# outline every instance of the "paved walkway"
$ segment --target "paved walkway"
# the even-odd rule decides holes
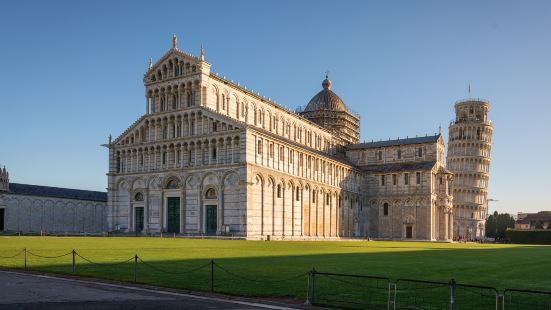
[[[241,300],[228,300],[221,298],[193,295],[168,291],[159,291],[145,288],[98,282],[61,278],[49,276],[5,271],[0,271],[0,309],[97,309],[101,310],[110,309],[137,309],[141,310],[152,309],[165,309],[169,310],[176,309],[271,309],[278,310],[297,309]]]

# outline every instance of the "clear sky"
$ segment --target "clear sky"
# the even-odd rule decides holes
[[[0,163],[8,168],[13,182],[98,190],[106,190],[108,153],[102,146],[111,132],[115,138],[145,111],[145,102],[142,78],[149,58],[158,59],[171,47],[172,33],[178,34],[180,49],[197,55],[202,43],[213,70],[290,108],[304,105],[320,90],[324,72],[329,69],[334,90],[349,107],[361,114],[361,140],[375,140],[436,133],[440,124],[446,139],[455,101],[467,97],[467,84],[471,83],[473,97],[487,98],[492,104],[490,116],[495,125],[489,197],[501,200],[490,205],[490,212],[496,209],[506,212],[551,210],[546,194],[550,187],[551,79],[551,1],[279,1],[3,1],[0,5]]]

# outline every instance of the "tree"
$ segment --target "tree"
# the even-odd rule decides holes
[[[514,228],[515,221],[513,217],[507,213],[498,214],[497,210],[494,214],[489,216],[486,221],[486,236],[490,238],[506,238],[506,230],[509,228]]]
[[[489,215],[486,221],[485,228],[485,233],[486,237],[491,238],[495,238],[496,230],[496,217],[493,215]]]
[[[543,229],[543,223],[542,225],[541,221],[537,221],[535,224],[534,228],[537,229]]]

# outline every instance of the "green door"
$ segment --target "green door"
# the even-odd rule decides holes
[[[167,231],[170,233],[180,233],[180,197],[167,197]]]
[[[407,226],[406,229],[406,238],[411,239],[412,239],[412,226]]]
[[[144,227],[144,208],[142,207],[135,207],[135,232],[138,233],[142,232]]]
[[[206,208],[206,234],[209,235],[215,235],[217,230],[217,206],[215,205],[207,205]]]

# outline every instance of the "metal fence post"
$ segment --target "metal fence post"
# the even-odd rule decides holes
[[[75,255],[76,253],[74,249],[72,251],[72,273],[75,273],[76,269],[75,260]]]
[[[312,305],[314,304],[315,284],[315,275],[316,271],[315,268],[311,268],[313,269],[309,272],[308,282],[307,293],[307,300],[305,301],[305,305]]]
[[[393,309],[393,310],[396,309],[396,293],[397,281],[396,283],[392,283],[389,278],[388,283],[388,297],[387,308],[388,310]],[[392,289],[394,289],[394,292],[392,292]]]
[[[27,270],[27,250],[28,249],[24,248],[24,269]]]
[[[312,275],[312,271],[308,271],[307,286],[306,296],[306,300],[304,303],[305,306],[310,306],[312,305],[311,300],[311,289]]]
[[[210,262],[211,268],[211,291],[213,294],[214,290],[214,261],[212,258]]]
[[[137,271],[138,265],[137,267],[138,260],[138,256],[139,255],[135,254],[134,261],[134,283],[138,282],[137,281]]]
[[[456,282],[454,278],[453,277],[450,281],[450,310],[452,310],[454,309],[455,295],[455,290]]]

